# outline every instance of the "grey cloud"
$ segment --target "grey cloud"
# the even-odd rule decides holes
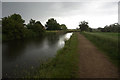
[[[117,15],[116,4],[117,3],[107,2],[101,2],[103,3],[96,2],[98,3],[92,2],[3,2],[2,8],[3,10],[3,17],[6,16],[7,16],[14,13],[18,13],[22,15],[23,19],[25,19],[27,23],[31,18],[34,19],[39,20],[43,23],[44,22],[49,18],[54,17],[60,17],[64,19],[64,17],[69,17],[73,16],[78,15],[83,17],[84,16],[88,17],[93,16],[97,18],[104,15],[104,16],[108,16]]]
[[[106,2],[106,3],[101,6],[103,7],[100,7],[104,12],[110,15],[111,13],[111,15],[116,14],[117,14],[118,6],[118,2]]]
[[[2,17],[2,2],[0,0],[0,20]]]
[[[120,2],[119,0],[118,7],[118,22],[120,25]]]
[[[3,2],[3,17],[6,16],[11,15],[9,14],[17,13],[21,14],[24,18],[28,20],[29,17],[29,19],[32,18],[36,18],[40,17],[38,18],[43,18],[53,16],[61,16],[72,15],[70,14],[74,13],[75,10],[79,10],[81,9],[82,11],[82,3],[75,3],[77,2],[73,3],[75,2],[71,3],[70,2],[66,3],[68,2],[63,3],[57,2],[31,2],[33,3],[29,2]],[[35,17],[36,15],[37,17]]]
[[[98,1],[109,2],[118,2],[120,0],[1,0],[4,2],[86,2],[95,1],[100,2]]]

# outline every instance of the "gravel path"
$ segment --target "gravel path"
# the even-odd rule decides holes
[[[80,49],[78,51],[80,55],[79,59],[80,57],[79,61],[80,59],[79,66],[79,74],[80,78],[117,78],[119,77],[118,73],[118,69],[112,64],[104,54],[100,51],[88,40],[82,35],[78,33],[79,44],[78,48]]]

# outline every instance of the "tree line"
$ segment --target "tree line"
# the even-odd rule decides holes
[[[120,32],[120,25],[117,23],[113,23],[115,24],[107,25],[103,28],[98,27],[100,28],[97,28],[98,31],[103,32]]]
[[[44,35],[46,30],[67,30],[67,28],[65,24],[60,24],[53,18],[48,19],[48,20],[45,25],[45,26],[42,25],[40,21],[38,21],[31,19],[28,24],[25,24],[25,20],[23,20],[20,14],[13,14],[7,17],[2,18],[2,36],[3,34],[2,39],[4,40],[8,40],[19,39],[33,37],[43,36]]]
[[[48,19],[48,20],[45,25],[45,26],[42,25],[40,21],[38,21],[31,19],[30,20],[28,24],[25,24],[25,20],[22,19],[21,15],[17,14],[13,14],[7,17],[2,18],[2,39],[4,40],[8,40],[19,39],[33,37],[43,36],[44,35],[46,30],[67,30],[67,28],[65,24],[60,24],[53,18]],[[79,29],[81,31],[87,31],[91,32],[95,31],[104,32],[120,32],[120,25],[117,23],[109,25],[107,25],[103,28],[100,28],[100,27],[96,29],[93,29],[89,27],[88,22],[84,21],[83,21],[79,23],[79,28],[76,29]]]
[[[83,21],[79,23],[79,27],[80,31],[84,31],[95,32],[120,32],[120,25],[118,23],[110,24],[112,25],[107,25],[103,28],[100,27],[96,29],[93,29],[89,27],[88,22],[84,21]],[[78,29],[78,28],[77,27],[77,29]]]

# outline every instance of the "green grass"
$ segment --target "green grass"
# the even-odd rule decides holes
[[[27,78],[32,78],[30,77],[35,78],[73,78],[77,77],[78,67],[78,63],[79,59],[78,57],[79,53],[78,55],[77,50],[78,40],[77,35],[78,34],[74,33],[69,40],[65,42],[65,44],[64,48],[63,48],[59,50],[58,49],[57,55],[48,62],[41,64],[39,68],[34,72],[35,75],[34,76],[28,75]]]
[[[100,33],[94,32],[95,33],[89,32],[83,32],[82,34],[95,45],[102,51],[103,51],[103,53],[107,55],[110,61],[118,67],[120,66],[119,64],[120,60],[120,56],[118,52],[119,52],[118,49],[119,51],[118,47],[119,39],[118,41],[118,36],[120,33],[106,33],[100,32],[102,33],[98,32]]]
[[[120,33],[107,32],[97,32],[93,33],[88,33],[91,34],[102,37],[111,39],[112,40],[118,41],[118,34]]]

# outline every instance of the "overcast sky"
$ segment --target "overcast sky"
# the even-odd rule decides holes
[[[34,1],[36,0],[33,0],[30,2],[6,2],[11,0],[4,0],[6,1],[2,2],[2,17],[10,15],[14,13],[19,13],[26,22],[24,23],[28,23],[28,22],[31,18],[37,20],[41,21],[41,22],[44,26],[46,22],[49,18],[54,18],[56,19],[58,23],[62,24],[66,24],[69,29],[72,28],[72,29],[78,27],[79,23],[79,22],[84,20],[88,22],[89,22],[89,26],[93,28],[101,27],[105,27],[103,26],[111,24],[118,22],[118,2],[119,0],[100,0],[90,0],[92,1],[84,0],[76,0],[76,2],[72,2],[74,0],[71,0],[71,2],[64,2],[60,2],[60,0],[56,0],[56,2],[31,2]],[[14,1],[16,0],[12,0]],[[44,0],[40,0],[42,1]]]

